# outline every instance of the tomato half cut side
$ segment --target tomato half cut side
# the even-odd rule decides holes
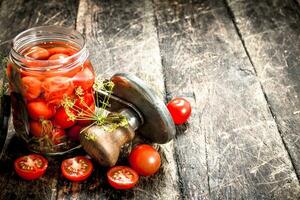
[[[137,173],[132,169],[128,167],[124,166],[115,166],[108,171],[107,174],[108,181],[111,186],[116,189],[129,189],[134,187],[138,181],[139,177]]]
[[[75,156],[77,157],[67,159],[62,162],[61,166],[61,170],[64,177],[71,181],[77,182],[86,180],[91,174],[93,169],[93,165],[91,161],[87,158],[83,156]]]
[[[42,176],[45,172],[48,166],[48,162],[43,156],[35,154],[31,154],[29,155],[20,157],[14,161],[14,167],[17,174],[22,178],[26,180],[33,180],[37,179]]]

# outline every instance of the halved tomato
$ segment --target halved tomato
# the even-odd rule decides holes
[[[43,156],[35,154],[31,154],[29,155],[20,157],[14,161],[14,167],[17,174],[22,178],[26,180],[32,180],[37,179],[42,176],[45,172],[48,166],[48,162]]]
[[[132,169],[128,167],[124,166],[117,166],[112,168],[107,172],[107,176],[109,184],[116,189],[128,189],[133,188],[138,181],[139,177],[137,173]]]
[[[61,166],[61,170],[64,177],[71,181],[77,182],[85,180],[91,175],[93,169],[93,165],[91,161],[85,157],[83,156],[75,156],[77,157],[67,159],[62,162]]]

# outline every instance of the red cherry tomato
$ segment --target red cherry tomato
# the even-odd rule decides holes
[[[51,121],[47,120],[38,121],[32,120],[29,122],[30,128],[30,132],[33,136],[37,137],[41,137],[43,136],[51,133],[53,128]]]
[[[69,57],[68,55],[60,53],[56,54],[55,54],[49,57],[48,60],[56,60],[63,59]]]
[[[43,119],[50,119],[55,114],[55,110],[53,106],[47,104],[45,101],[41,100],[38,100],[30,102],[27,105],[27,109],[28,113],[31,118],[32,119],[36,120]]]
[[[25,58],[27,56],[32,58],[36,60],[44,60],[48,59],[49,55],[50,55],[48,51],[47,50],[43,48],[38,46],[33,46],[35,47],[32,47],[24,53]]]
[[[189,102],[186,99],[182,98],[173,98],[167,105],[167,107],[172,117],[175,124],[179,125],[184,123],[187,121],[191,114],[191,106]]]
[[[45,79],[42,85],[42,89],[43,88],[45,92],[44,95],[46,100],[50,103],[58,103],[62,100],[65,95],[69,96],[73,93],[74,87],[72,81],[67,77],[55,76],[57,77],[52,77]]]
[[[89,90],[93,85],[94,84],[95,76],[93,72],[88,68],[84,68],[83,71],[81,71],[74,76],[73,78],[73,82],[75,86],[76,87],[82,86],[80,87],[85,91]]]
[[[55,143],[55,145],[63,143],[66,138],[66,135],[64,130],[59,128],[55,128],[55,130],[54,128],[52,134],[52,138],[51,138],[54,145]]]
[[[54,48],[49,48],[48,51],[50,55],[59,54],[64,54],[70,56],[76,53],[77,51],[74,49],[62,47],[52,47]]]
[[[94,103],[94,97],[92,93],[85,93],[82,97],[78,97],[76,100],[75,105],[76,108],[80,109],[85,110],[89,107]]]
[[[28,76],[22,78],[22,84],[24,96],[27,100],[31,100],[35,99],[41,94],[42,90],[41,84],[42,85],[41,81],[36,78]]]
[[[76,122],[76,121],[72,119],[72,116],[71,119],[69,115],[75,115],[74,111],[71,110],[67,111],[71,113],[67,113],[65,109],[65,108],[62,107],[58,109],[54,117],[54,124],[59,127],[64,129],[72,127]]]
[[[137,145],[131,152],[129,156],[129,161],[130,165],[139,175],[148,176],[153,174],[157,172],[161,164],[161,159],[159,154],[152,146],[144,144],[140,145]]]
[[[43,134],[43,130],[41,122],[37,121],[31,121],[29,122],[30,126],[30,132],[33,136],[37,137],[41,137],[45,134]]]
[[[39,155],[35,154],[31,154],[29,155],[20,157],[14,161],[14,167],[17,174],[22,178],[26,180],[32,180],[37,179],[42,176],[45,172],[48,166],[48,161],[43,157]]]
[[[85,157],[81,156],[76,156],[76,157],[64,160],[61,165],[61,167],[62,173],[64,177],[71,181],[77,182],[85,180],[91,175],[93,169],[93,165],[91,161]]]
[[[107,176],[109,184],[116,189],[128,189],[133,188],[138,181],[139,177],[137,173],[132,169],[128,167],[124,166],[117,166],[112,168],[107,172]]]
[[[76,125],[72,127],[67,131],[68,138],[73,141],[79,141],[80,133],[80,132],[82,128],[81,126]]]

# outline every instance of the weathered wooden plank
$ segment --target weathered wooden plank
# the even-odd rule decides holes
[[[164,1],[155,0],[155,11],[158,23],[158,32],[163,63],[166,79],[166,90],[172,96],[188,96],[193,106],[193,114],[187,129],[184,133],[178,135],[175,146],[183,196],[187,199],[209,198],[214,199],[297,199],[300,189],[296,175],[283,144],[275,122],[270,112],[259,82],[257,78],[225,6],[213,6],[217,1],[210,1],[211,9],[205,9],[207,2],[200,3],[164,0]],[[209,189],[204,188],[208,181]]]
[[[144,80],[164,98],[165,93],[161,62],[153,14],[152,2],[143,0],[124,1],[126,0],[104,1],[81,0],[77,20],[77,29],[86,35],[89,49],[91,54],[91,59],[97,74],[103,77],[108,77],[117,72],[126,72],[135,74]],[[91,178],[87,181],[81,184],[73,184],[64,180],[60,180],[59,185],[59,199],[145,199],[175,199],[179,198],[179,193],[175,162],[173,156],[173,143],[159,146],[163,165],[158,174],[148,178],[141,177],[138,185],[134,189],[126,191],[117,191],[108,186],[106,179],[106,173],[107,169],[102,168],[96,164],[96,169]],[[120,163],[126,164],[125,155]]]
[[[36,1],[27,1],[17,0],[15,1],[3,0],[0,9],[0,42],[2,43],[7,40],[12,39],[15,35],[29,27],[40,25],[62,25],[75,27],[75,19],[77,10],[76,5],[78,5],[78,1],[64,1],[52,0],[42,4]],[[57,194],[56,190],[57,178],[58,176],[60,159],[49,158],[49,168],[44,177],[39,180],[31,182],[21,180],[15,173],[13,169],[13,161],[19,156],[28,153],[18,142],[16,139],[12,139],[3,157],[0,162],[0,191],[1,189],[0,199],[56,199]],[[9,135],[10,139],[14,133],[11,124],[10,128]],[[7,52],[4,47],[2,46],[1,50]]]
[[[246,48],[249,54],[263,88],[271,110],[277,123],[283,140],[289,152],[299,179],[300,175],[300,101],[300,73],[299,68],[300,56],[300,35],[300,21],[299,8],[294,1],[290,0],[274,1],[238,1],[230,0],[229,4],[237,23],[238,28],[241,33]]]

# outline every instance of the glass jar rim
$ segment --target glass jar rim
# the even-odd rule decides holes
[[[47,70],[54,70],[62,67],[63,66],[56,63],[59,61],[63,63],[66,61],[71,60],[77,57],[80,58],[80,55],[84,55],[84,61],[88,56],[88,52],[86,46],[86,42],[85,38],[81,33],[76,30],[69,28],[53,25],[48,26],[39,26],[30,28],[23,31],[13,38],[12,43],[12,48],[11,46],[10,56],[14,58],[14,60],[18,60],[20,61],[24,60],[33,62],[37,62],[41,64],[47,66]],[[44,32],[48,29],[52,29],[53,33],[56,33],[67,36],[72,34],[78,37],[82,42],[82,44],[72,42],[80,47],[79,51],[68,57],[54,60],[40,60],[29,57],[22,55],[19,51],[24,45],[18,44],[24,41],[29,40],[31,41],[24,44],[30,44],[31,42],[42,41],[46,39],[45,37],[35,37],[36,36],[35,32],[38,33]],[[44,71],[46,67],[29,67],[21,65],[17,66],[25,70],[36,71]],[[70,68],[77,64],[77,62],[74,64],[73,62],[68,65],[64,65],[64,69]],[[37,40],[30,40],[34,38],[26,38],[26,34],[30,34],[28,36],[34,37]],[[54,38],[58,40],[64,40],[61,38]],[[52,40],[48,39],[50,41],[54,41]],[[70,42],[67,39],[66,41]],[[29,33],[32,32],[32,34]],[[77,60],[79,59],[74,59]],[[25,35],[25,39],[24,38]]]

